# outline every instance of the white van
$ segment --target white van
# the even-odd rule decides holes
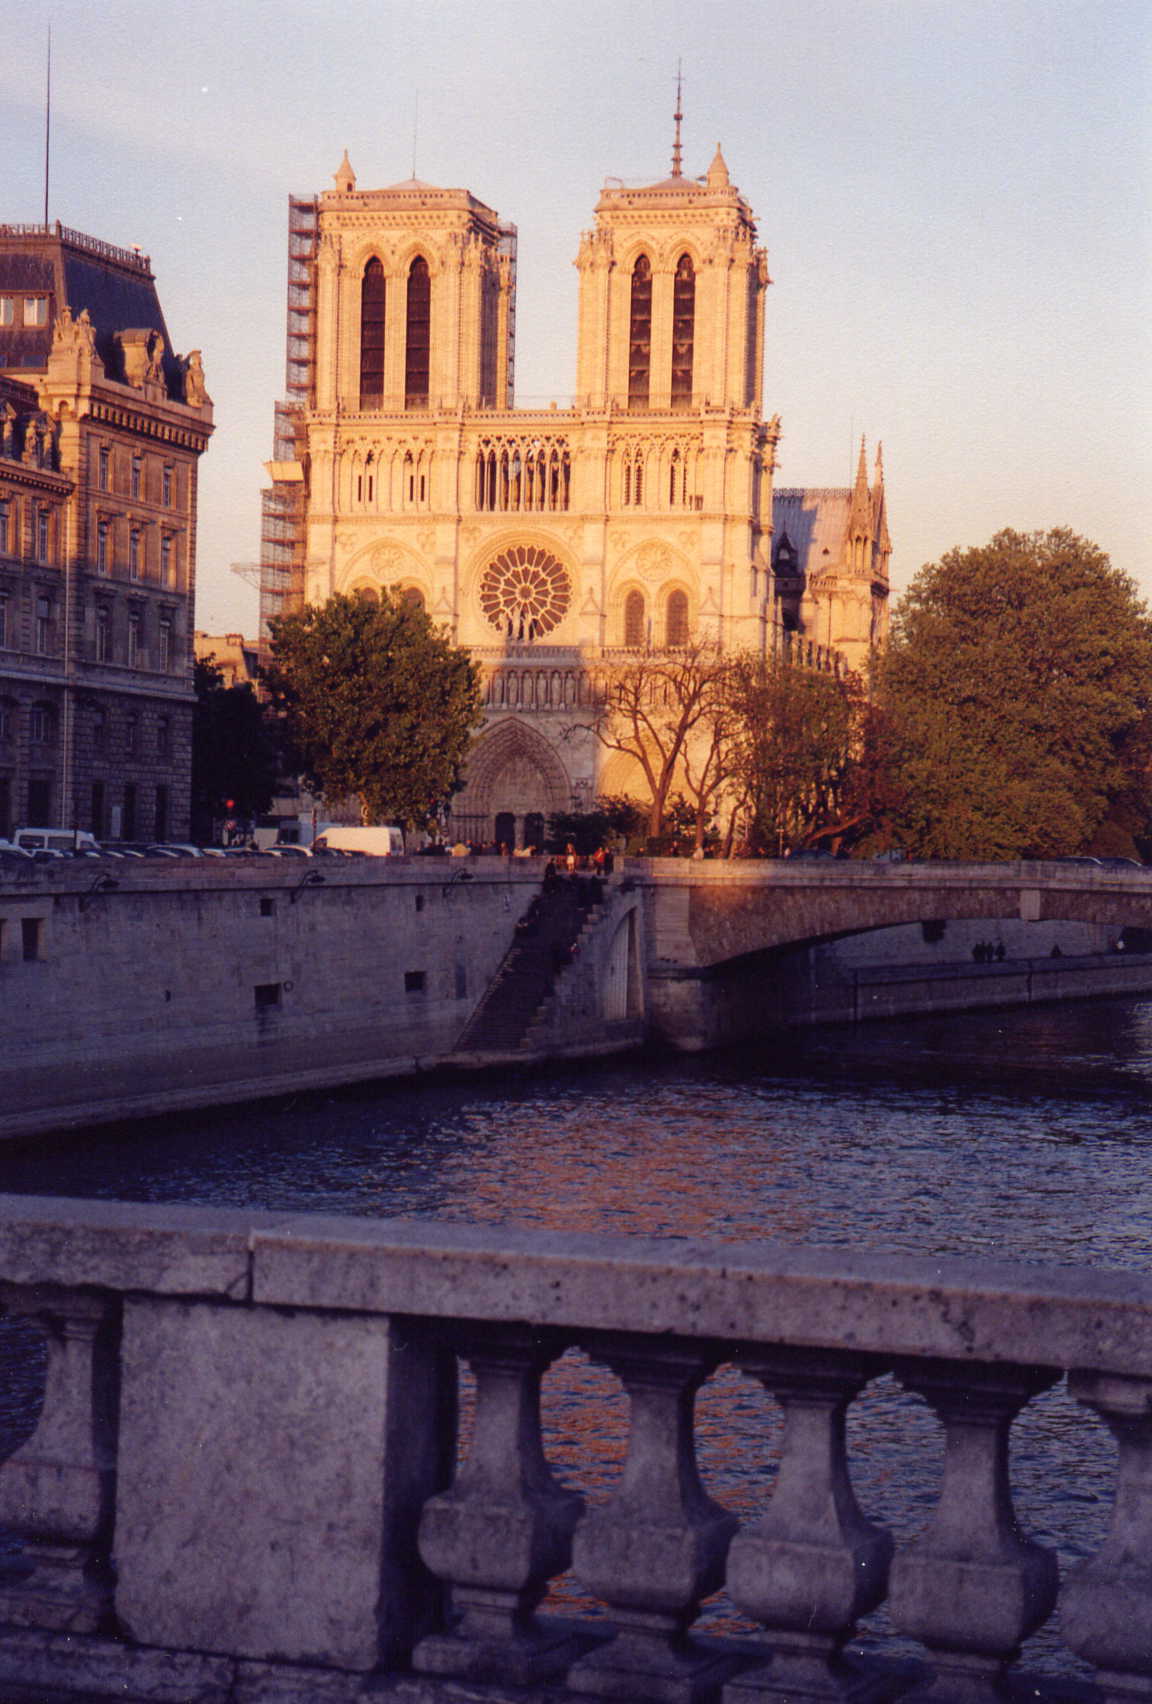
[[[344,852],[358,852],[379,856],[402,856],[405,850],[403,832],[398,826],[351,826],[331,825],[324,827],[313,842],[313,852],[322,854],[327,851]]]
[[[18,847],[30,853],[40,852],[67,855],[73,852],[99,852],[100,848],[94,835],[87,831],[59,828],[25,826],[16,829],[12,837],[13,843]]]

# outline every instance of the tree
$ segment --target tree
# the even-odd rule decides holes
[[[196,702],[193,718],[191,803],[193,832],[199,840],[211,839],[216,821],[228,814],[249,818],[267,810],[275,793],[279,752],[275,731],[250,684],[241,683],[227,689],[213,657],[196,660],[194,674]]]
[[[272,623],[272,662],[262,677],[284,721],[305,783],[331,803],[352,794],[359,795],[364,822],[393,822],[417,829],[432,826],[458,787],[473,733],[482,719],[478,667],[434,625],[426,613],[385,590],[378,603],[341,595]]]
[[[1026,534],[1003,530],[984,547],[953,551],[921,570],[896,612],[891,644],[880,675],[880,698],[892,728],[894,774],[904,801],[895,808],[895,823],[901,845],[921,855],[989,859],[1067,854],[1087,850],[1113,814],[1148,825],[1148,711],[1152,701],[1152,623],[1133,583],[1097,546],[1065,529]]]
[[[589,726],[604,748],[631,757],[643,775],[648,793],[648,833],[660,837],[673,782],[689,789],[700,820],[707,818],[709,803],[727,776],[724,748],[728,719],[726,684],[729,664],[713,645],[696,643],[670,650],[650,652],[610,671]]]
[[[842,839],[851,827],[858,827],[855,809],[845,821],[847,791],[860,744],[864,699],[858,678],[810,671],[790,664],[775,664],[758,657],[738,657],[729,672],[727,687],[730,715],[729,768],[748,849],[778,856],[826,838]]]

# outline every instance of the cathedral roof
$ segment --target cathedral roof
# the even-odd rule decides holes
[[[797,572],[810,576],[839,565],[847,532],[852,494],[851,488],[777,488],[773,495],[773,531],[777,540],[785,536],[795,552]]]

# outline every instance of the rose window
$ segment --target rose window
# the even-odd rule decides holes
[[[569,576],[564,566],[548,552],[535,546],[519,546],[502,551],[485,569],[480,586],[480,602],[488,622],[506,638],[515,641],[529,641],[544,637],[558,625],[568,611],[571,595]]]

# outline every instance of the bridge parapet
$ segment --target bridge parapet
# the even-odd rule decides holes
[[[704,860],[651,859],[632,864],[651,895],[650,964],[698,971],[754,953],[903,923],[960,919],[1040,921],[1053,919],[1114,925],[1152,925],[1152,869],[1112,870],[1066,861],[983,863],[912,862],[880,863],[852,860]]]
[[[690,1241],[556,1235],[513,1228],[392,1222],[0,1197],[0,1295],[43,1341],[48,1367],[36,1426],[0,1471],[0,1514],[22,1540],[29,1572],[0,1586],[0,1692],[258,1704],[307,1699],[492,1700],[594,1697],[758,1704],[803,1698],[894,1697],[916,1679],[937,1699],[994,1700],[1023,1637],[1058,1614],[1066,1643],[1098,1669],[1073,1695],[1118,1704],[1152,1690],[1152,1496],[1152,1279],[1139,1275]],[[1110,1535],[1060,1586],[1054,1554],[1024,1535],[1014,1514],[1008,1436],[1013,1419],[1068,1372],[1074,1399],[1108,1425],[1120,1445]],[[846,1417],[868,1386],[887,1375],[926,1399],[943,1436],[944,1476],[925,1532],[899,1543],[857,1507]],[[779,1468],[761,1516],[743,1519],[708,1494],[696,1463],[695,1395],[722,1363],[772,1394],[785,1416]],[[611,1371],[630,1401],[627,1460],[607,1502],[560,1484],[540,1422],[541,1379],[574,1346]],[[860,1616],[879,1603],[924,1653],[912,1666],[842,1654]],[[700,1601],[721,1583],[761,1631],[752,1639],[692,1637]],[[607,1618],[537,1613],[548,1583],[569,1566]],[[474,1372],[475,1406],[466,1453],[454,1449],[460,1363]],[[576,1431],[588,1432],[590,1393],[575,1385]]]

